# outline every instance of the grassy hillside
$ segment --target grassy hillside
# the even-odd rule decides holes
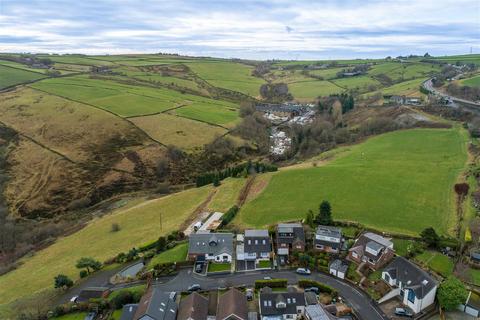
[[[262,193],[243,208],[237,222],[249,226],[263,226],[281,221],[303,219],[308,209],[317,211],[319,203],[325,199],[332,203],[334,219],[357,221],[371,227],[394,232],[415,235],[427,226],[434,226],[441,234],[446,234],[455,223],[452,187],[467,160],[464,134],[458,129],[419,129],[389,133],[372,138],[359,145],[345,148],[338,158],[324,166],[287,170],[274,173],[270,182]]]
[[[60,273],[66,274],[74,279],[78,279],[78,271],[75,267],[75,262],[81,257],[90,256],[102,261],[121,252],[155,239],[180,227],[190,216],[198,205],[202,203],[211,191],[211,187],[197,188],[162,198],[141,203],[128,209],[120,210],[114,213],[93,221],[82,230],[67,237],[57,240],[55,244],[37,253],[33,256],[22,259],[22,264],[19,268],[0,277],[0,305],[31,294],[53,287],[53,277]],[[119,232],[111,232],[111,223],[116,223],[121,227]],[[162,220],[162,230],[159,225],[160,213]]]
[[[0,89],[15,85],[40,79],[45,77],[43,74],[15,68],[4,65],[0,65]]]
[[[480,75],[478,75],[467,79],[461,80],[461,84],[466,86],[475,87],[480,87]]]

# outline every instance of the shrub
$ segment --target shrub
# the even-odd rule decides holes
[[[287,279],[273,279],[269,280],[256,280],[255,283],[255,287],[256,289],[260,289],[264,287],[277,288],[282,288],[286,287],[288,282]]]
[[[120,227],[118,223],[112,223],[111,228],[111,232],[116,232],[120,231]]]
[[[81,270],[79,273],[80,278],[84,278],[88,276],[88,272],[85,270]]]
[[[336,290],[329,286],[321,283],[317,281],[306,279],[300,279],[298,283],[299,287],[304,288],[313,287],[317,287],[319,290],[321,292],[332,295],[337,295],[337,294]]]

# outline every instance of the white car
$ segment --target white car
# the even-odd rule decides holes
[[[311,271],[309,269],[305,268],[298,268],[296,271],[297,274],[310,275],[311,273]]]
[[[78,296],[73,296],[70,300],[70,302],[75,303],[77,302]]]

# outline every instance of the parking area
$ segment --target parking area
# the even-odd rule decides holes
[[[398,308],[404,308],[410,311],[412,311],[403,305],[401,301],[397,298],[396,298],[389,300],[379,305],[382,310],[390,319],[395,320],[406,319],[406,317],[398,316],[395,315],[395,309]]]
[[[243,260],[237,260],[236,263],[236,271],[251,271],[256,269],[255,265],[255,261]]]

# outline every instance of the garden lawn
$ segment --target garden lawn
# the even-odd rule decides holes
[[[109,320],[120,320],[122,313],[123,310],[121,309],[117,310],[115,310],[111,315],[109,318]]]
[[[466,143],[467,137],[462,128],[452,129],[418,129],[397,131],[370,138],[365,142],[348,148],[333,160],[323,166],[285,170],[274,173],[269,173],[272,177],[268,185],[260,195],[243,206],[235,221],[239,225],[254,227],[263,227],[280,222],[303,219],[309,209],[317,211],[321,200],[328,200],[333,207],[333,219],[355,221],[375,229],[417,236],[424,228],[434,225],[439,234],[448,234],[456,224],[454,203],[453,186],[459,174],[463,171],[467,160]]]
[[[231,269],[231,263],[209,263],[208,266],[208,272],[219,272],[230,271]]]
[[[81,312],[77,313],[73,313],[57,317],[51,318],[53,320],[84,320],[87,313],[85,312]]]
[[[260,260],[257,265],[256,267],[259,268],[271,268],[271,261],[269,260]]]
[[[69,236],[59,239],[51,246],[21,260],[22,264],[16,269],[0,277],[0,305],[53,287],[53,279],[58,273],[66,274],[74,280],[78,279],[78,271],[75,267],[76,261],[82,257],[91,257],[103,261],[131,248],[154,240],[161,236],[179,228],[190,216],[194,211],[207,197],[211,190],[210,186],[192,189],[157,199],[146,201],[128,209],[120,209],[99,219],[94,220],[81,230]],[[116,222],[120,227],[120,231],[111,233],[111,225]],[[162,222],[162,230],[159,225],[160,213]]]
[[[160,253],[152,258],[148,264],[147,269],[151,269],[157,264],[172,263],[174,262],[185,261],[188,251],[188,243],[181,243],[170,249]]]
[[[408,251],[408,246],[414,241],[412,240],[403,239],[395,238],[391,240],[393,241],[395,253],[399,255],[404,257],[407,255]]]
[[[446,277],[452,274],[454,266],[453,261],[448,257],[438,252],[432,251],[426,251],[421,254],[416,256],[415,259],[423,265],[427,267],[445,277]]]
[[[45,75],[38,73],[10,67],[4,65],[0,65],[0,89],[19,84],[33,81],[38,79],[45,78]]]

